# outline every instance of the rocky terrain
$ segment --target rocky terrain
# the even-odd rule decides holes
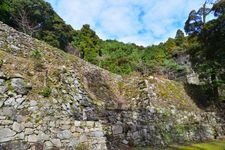
[[[183,84],[160,77],[151,76],[147,77],[134,76],[124,77],[114,74],[88,63],[74,56],[57,49],[17,31],[0,22],[0,134],[0,149],[15,149],[19,150],[30,149],[78,149],[102,150],[107,149],[119,149],[123,147],[144,146],[165,146],[169,144],[176,143],[195,142],[217,138],[224,135],[223,119],[217,116],[216,112],[205,112],[197,107],[195,103],[187,93]]]

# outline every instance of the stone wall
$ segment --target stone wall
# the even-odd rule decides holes
[[[122,77],[114,75],[95,66],[61,52],[45,43],[32,38],[9,27],[0,22],[0,57],[1,55],[0,66],[0,149],[12,150],[37,149],[35,150],[50,149],[82,149],[89,150],[120,149],[120,145],[131,146],[144,146],[167,145],[173,143],[183,143],[191,141],[198,141],[217,138],[225,133],[220,127],[225,121],[216,117],[216,113],[204,112],[198,109],[187,95],[184,90],[175,88],[177,85],[172,86],[165,81],[153,77],[145,78],[141,80],[137,77],[133,77],[122,83]],[[31,53],[36,50],[40,50],[44,53],[43,57],[45,68],[36,72],[32,65],[35,66],[34,60],[29,58]],[[117,107],[116,100],[129,92],[126,98],[122,99],[127,101],[126,107]],[[41,94],[42,90],[46,88],[50,88],[51,92],[50,96]],[[165,85],[159,89],[161,92],[156,92],[157,82]],[[174,101],[180,103],[174,106]],[[118,86],[118,79],[121,83]],[[47,87],[46,83],[51,83]],[[187,109],[188,105],[192,109]],[[180,106],[185,108],[183,111]],[[94,80],[97,75],[96,82]],[[116,88],[120,85],[120,89]],[[165,93],[164,90],[169,91]]]
[[[32,84],[18,74],[11,76],[7,76],[0,72],[0,90],[1,94],[0,101],[0,148],[7,149],[48,149],[89,149],[93,150],[112,149],[120,149],[121,145],[132,146],[165,146],[174,143],[184,143],[194,141],[194,142],[217,138],[222,135],[224,135],[215,113],[196,111],[197,112],[180,110],[175,107],[165,108],[155,107],[141,100],[130,109],[123,110],[114,108],[112,109],[98,108],[89,97],[76,71],[72,68],[65,68],[60,71],[61,78],[59,84],[60,88],[52,88],[52,97],[46,98],[40,95],[32,99],[28,96],[29,92],[32,88]],[[151,100],[157,100],[157,96],[150,96]],[[148,92],[155,93],[149,89]]]
[[[106,139],[104,135],[101,123],[97,121],[86,121],[94,114],[88,115],[87,110],[90,110],[91,106],[88,101],[88,100],[81,87],[77,88],[76,86],[79,86],[79,83],[73,76],[65,78],[64,82],[71,88],[75,88],[77,92],[72,92],[65,86],[62,87],[61,91],[67,99],[63,101],[63,97],[57,99],[51,98],[47,99],[42,97],[34,100],[28,99],[27,94],[32,87],[20,74],[13,77],[6,77],[3,72],[0,72],[0,129],[0,149],[15,149],[19,150],[30,149],[53,149],[51,148],[60,149],[89,149],[102,150],[106,149]],[[56,93],[60,93],[60,91],[55,91]],[[73,86],[69,85],[73,82]]]
[[[118,144],[114,143],[122,143],[126,145],[135,146],[159,146],[168,145],[174,143],[178,143],[182,144],[190,142],[195,142],[213,139],[217,138],[223,134],[220,124],[219,124],[215,113],[197,112],[190,112],[178,110],[176,108],[170,109],[150,107],[141,110],[131,111],[127,110],[119,111],[109,111],[105,114],[108,118],[107,123],[112,125],[108,129],[107,135],[109,141],[110,147],[114,147],[114,149],[118,149]]]

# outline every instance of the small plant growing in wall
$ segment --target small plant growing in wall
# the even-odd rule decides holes
[[[44,87],[40,93],[41,95],[45,97],[49,97],[51,95],[51,91],[52,92],[50,87],[48,86],[46,87]]]
[[[40,50],[36,50],[31,52],[31,57],[37,60],[41,60],[43,55],[41,51]]]
[[[6,80],[6,85],[8,89],[8,91],[14,92],[14,90],[11,84],[10,80]]]
[[[32,51],[30,55],[31,57],[32,58],[33,58],[35,62],[34,67],[34,68],[36,71],[40,71],[44,69],[44,64],[42,60],[43,54],[40,50],[34,50],[36,51]]]

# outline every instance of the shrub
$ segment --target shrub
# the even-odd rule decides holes
[[[40,93],[41,95],[45,97],[49,97],[51,94],[51,89],[48,85],[48,87],[44,87]]]
[[[43,55],[41,51],[40,50],[36,50],[31,52],[31,57],[38,60],[42,60],[41,59]]]

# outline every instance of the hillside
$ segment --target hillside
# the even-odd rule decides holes
[[[102,40],[88,24],[83,25],[82,29],[74,29],[69,25],[67,25],[63,19],[55,12],[49,3],[43,0],[38,0],[34,1],[30,0],[2,0],[0,3],[0,14],[1,12],[0,21],[20,31],[45,42],[66,52],[71,53],[93,64],[110,71],[122,75],[135,73],[146,74],[148,75],[153,73],[166,75],[171,74],[176,77],[178,73],[181,74],[185,74],[185,68],[174,60],[172,56],[175,51],[185,51],[186,49],[187,42],[183,32],[179,29],[175,39],[169,38],[168,41],[162,44],[149,46],[148,47],[138,46],[133,43],[125,43],[114,40]]]
[[[0,148],[7,149],[49,149],[53,148],[60,149],[117,149],[128,146],[167,145],[173,143],[182,143],[190,141],[197,141],[211,139],[224,134],[219,121],[222,121],[212,112],[205,112],[197,107],[195,103],[187,93],[185,86],[181,83],[169,80],[159,76],[150,76],[146,77],[136,76],[123,76],[117,75],[93,65],[73,55],[71,55],[7,26],[1,22],[0,25],[0,91],[1,95],[0,100]]]

